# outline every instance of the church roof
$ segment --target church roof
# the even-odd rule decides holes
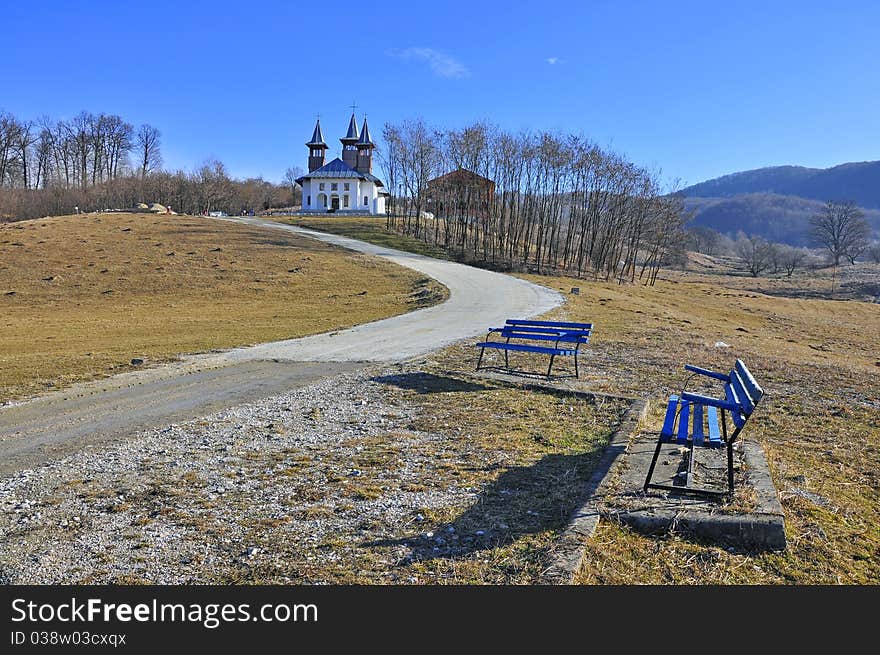
[[[320,120],[318,118],[311,140],[305,145],[309,146],[313,146],[322,145],[326,146],[322,133],[320,124]]]
[[[358,130],[354,112],[352,114],[349,125],[347,135],[341,140],[343,141],[350,140],[357,141],[359,137]]]
[[[364,119],[363,126],[358,144],[369,145],[373,145],[370,135],[366,117]]]
[[[296,182],[300,184],[305,180],[315,178],[356,178],[371,181],[380,187],[384,186],[380,179],[369,173],[361,173],[352,168],[337,157],[322,167],[315,170],[297,179]]]

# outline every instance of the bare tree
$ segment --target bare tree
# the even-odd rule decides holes
[[[775,244],[775,263],[786,272],[787,277],[791,277],[796,269],[800,268],[807,258],[808,252],[804,249],[781,244]]]
[[[866,249],[865,253],[867,258],[871,262],[876,263],[880,263],[880,243],[874,243]]]
[[[142,201],[164,203],[186,214],[219,209],[231,214],[247,210],[261,211],[274,207],[288,207],[297,202],[298,188],[292,194],[287,186],[277,185],[258,178],[239,180],[230,178],[221,162],[209,161],[195,173],[165,172],[159,169],[159,132],[149,126],[142,126],[137,136],[133,127],[119,116],[84,111],[69,120],[55,121],[46,116],[33,120],[22,120],[9,113],[0,111],[0,221],[18,220],[69,213],[76,206],[85,211],[107,208],[128,208]],[[134,153],[134,166],[129,165]],[[292,169],[295,178],[300,172]]]
[[[689,228],[687,231],[694,249],[698,252],[711,256],[718,254],[721,240],[721,235],[718,231],[706,226],[699,225]]]
[[[286,169],[284,175],[283,181],[290,191],[292,196],[296,196],[297,192],[300,188],[296,180],[304,175],[304,170],[298,166],[294,166]]]
[[[743,262],[752,277],[757,277],[771,266],[772,245],[759,236],[748,236],[741,234],[735,243],[735,250],[736,254]]]
[[[5,112],[0,112],[0,186],[14,186],[16,179],[15,169],[16,161],[15,157],[16,149],[16,143],[18,139],[19,123],[13,115]]]
[[[810,219],[810,234],[815,244],[827,250],[834,265],[839,265],[841,258],[845,257],[852,263],[867,247],[870,234],[870,228],[861,210],[851,201],[828,201],[823,210]]]
[[[160,148],[161,144],[161,134],[158,129],[148,124],[143,124],[138,129],[135,141],[138,153],[139,170],[142,178],[146,176],[147,174],[156,170],[161,166],[162,161]]]

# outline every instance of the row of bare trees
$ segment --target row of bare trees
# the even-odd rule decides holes
[[[821,210],[811,217],[809,223],[810,242],[818,249],[816,254],[807,249],[769,241],[757,235],[740,232],[734,240],[706,226],[693,226],[687,230],[689,247],[696,251],[712,256],[722,254],[732,254],[742,262],[751,276],[755,277],[768,272],[775,274],[785,272],[788,277],[811,261],[815,265],[823,265],[818,252],[824,253],[826,261],[834,266],[840,265],[842,259],[853,265],[861,256],[870,261],[880,261],[880,244],[871,244],[871,229],[863,213],[853,201],[828,201]]]
[[[236,214],[246,211],[258,212],[274,207],[290,207],[298,201],[289,186],[275,184],[259,178],[233,179],[220,161],[210,160],[192,172],[154,171],[145,175],[133,174],[98,183],[86,188],[54,186],[38,189],[0,189],[0,220],[16,220],[84,211],[131,208],[142,202],[158,202],[180,213],[197,214],[215,211]]]
[[[606,280],[633,281],[637,277],[652,285],[660,268],[681,249],[683,230],[687,220],[681,198],[663,191],[657,175],[580,136],[549,133],[510,133],[482,122],[461,129],[441,130],[430,127],[422,119],[384,125],[383,167],[392,195],[388,227],[438,245],[462,259],[497,267],[593,276]],[[434,180],[438,175],[463,168],[487,179],[485,185],[471,182],[439,186]]]
[[[733,243],[733,251],[736,256],[745,266],[751,277],[758,277],[763,273],[770,272],[777,274],[784,272],[790,278],[797,269],[803,267],[811,256],[810,251],[806,249],[768,241],[757,235],[746,235],[741,232]]]
[[[261,211],[271,207],[290,207],[298,201],[298,192],[289,185],[277,185],[258,178],[240,180],[231,178],[221,161],[209,160],[192,172],[162,170],[161,137],[159,130],[146,123],[137,128],[115,115],[84,112],[69,120],[22,120],[0,111],[0,220],[16,220],[83,211],[130,208],[140,203],[160,203],[184,213]]]
[[[55,120],[45,117],[36,120],[20,119],[7,112],[0,112],[0,188],[39,189],[53,187],[85,189],[101,183],[134,173],[144,176],[161,167],[161,135],[155,127],[145,124],[136,129],[117,115],[95,114],[83,111],[69,120]]]

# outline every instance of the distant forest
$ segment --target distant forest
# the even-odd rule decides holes
[[[272,207],[292,206],[300,201],[299,190],[292,181],[299,171],[292,169],[287,174],[288,183],[279,185],[257,178],[233,179],[220,161],[208,160],[193,172],[167,171],[162,168],[161,133],[148,123],[136,128],[118,115],[96,114],[84,111],[69,120],[55,120],[45,117],[35,120],[21,119],[0,110],[0,221],[20,220],[44,216],[73,213],[76,209],[88,211],[111,208],[129,208],[139,203],[159,202],[177,211],[194,214],[209,211],[222,211],[233,214],[246,210],[260,211]]]
[[[720,177],[685,188],[681,191],[688,197],[728,197],[744,194],[767,193],[805,198],[824,202],[828,200],[849,200],[864,208],[880,209],[880,161],[848,163],[826,169],[817,169],[794,166],[769,167],[736,173]]]
[[[685,188],[681,191],[687,198],[685,206],[694,213],[693,224],[712,228],[731,237],[740,232],[757,235],[766,239],[796,246],[809,245],[809,219],[821,210],[825,202],[830,200],[851,201],[859,205],[872,230],[874,239],[880,239],[880,161],[841,164],[827,169],[816,169],[794,166],[769,167],[731,174]]]
[[[768,240],[795,246],[811,246],[809,220],[823,209],[824,202],[797,197],[766,193],[753,193],[724,198],[701,198],[689,197],[685,199],[685,207],[695,215],[691,224],[711,228],[733,238],[740,232],[760,236]],[[880,209],[863,209],[864,216],[873,229],[874,238],[880,239]]]

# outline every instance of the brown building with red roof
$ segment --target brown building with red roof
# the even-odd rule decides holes
[[[488,217],[489,212],[495,192],[495,182],[463,167],[428,181],[426,196],[426,209],[438,216],[484,218]]]

